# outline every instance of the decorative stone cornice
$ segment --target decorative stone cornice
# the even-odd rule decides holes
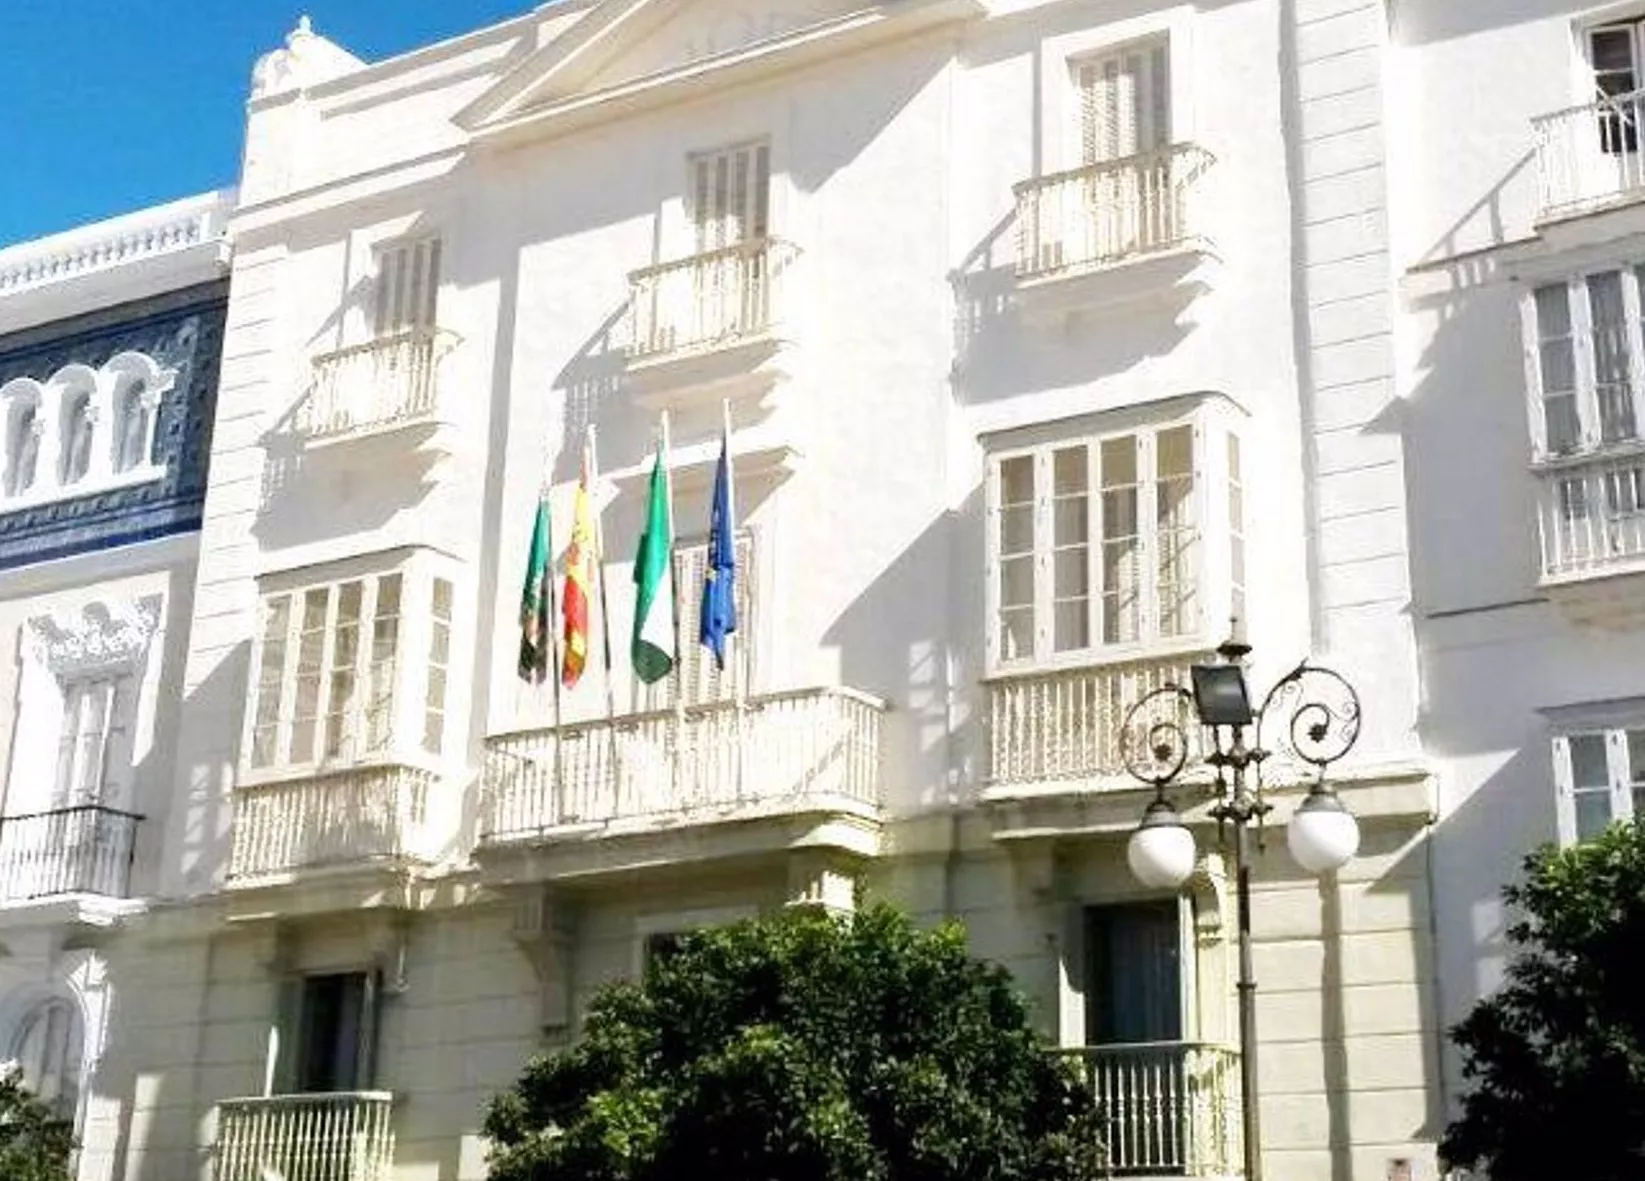
[[[116,669],[137,664],[144,658],[158,624],[161,598],[155,594],[136,601],[94,602],[87,605],[77,614],[57,613],[32,617],[26,625],[25,648],[31,657],[55,675],[72,675],[98,669]]]

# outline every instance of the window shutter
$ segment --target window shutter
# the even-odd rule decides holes
[[[1526,291],[1520,302],[1520,312],[1528,421],[1534,457],[1539,458],[1547,454],[1547,442],[1543,409],[1543,395],[1540,364],[1540,338],[1536,308],[1536,296],[1534,291]]]
[[[707,545],[703,543],[677,547],[674,555],[679,591],[679,630],[680,658],[675,674],[652,687],[651,708],[673,707],[677,690],[680,704],[689,708],[733,699],[736,689],[735,678],[740,674],[751,678],[755,655],[754,638],[756,634],[752,583],[755,575],[752,535],[741,531],[735,538],[737,630],[729,641],[727,668],[719,671],[709,650],[699,642],[702,592],[706,573]]]
[[[764,144],[752,144],[693,158],[692,165],[693,220],[697,253],[706,253],[764,237],[769,231],[769,146]]]
[[[1630,782],[1628,750],[1625,731],[1619,727],[1606,730],[1606,749],[1609,778],[1611,814],[1613,820],[1624,820],[1632,818],[1633,812],[1632,786]]]
[[[1559,843],[1567,847],[1576,844],[1577,835],[1569,740],[1562,735],[1551,740],[1556,802],[1556,825]]]
[[[440,272],[441,243],[439,238],[431,237],[417,240],[386,245],[379,250],[375,288],[374,333],[378,338],[410,330],[434,327]]]

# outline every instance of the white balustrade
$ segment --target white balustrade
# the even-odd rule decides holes
[[[883,704],[846,689],[817,689],[760,696],[739,707],[733,702],[501,735],[487,740],[482,841],[511,840],[562,827],[652,817],[692,818],[747,809],[798,806],[821,801],[845,801],[872,809],[879,805],[879,720]]]
[[[1110,1174],[1224,1178],[1240,1174],[1242,1126],[1239,1081],[1239,1053],[1231,1048],[1203,1043],[1163,1042],[1092,1047],[1066,1052],[1077,1059],[1098,1102]]]
[[[389,1181],[393,1162],[392,1095],[385,1092],[340,1092],[317,1094],[296,1094],[232,1099],[219,1104],[215,1170],[217,1181]]]
[[[1615,572],[1621,569],[1645,565],[1645,450],[1628,454],[1603,454],[1551,465],[1539,472],[1539,510],[1543,576],[1552,580]]]
[[[1203,178],[1214,160],[1203,148],[1184,144],[1028,180],[1016,185],[1018,245],[1018,278],[1039,278],[1122,261],[1132,257],[1168,250],[1205,235]]]
[[[241,879],[316,867],[386,860],[426,858],[432,854],[427,845],[430,794],[438,780],[434,772],[409,766],[390,764],[324,772],[309,776],[241,786],[236,791],[232,832],[231,877]]]
[[[436,328],[415,328],[317,357],[313,363],[313,384],[298,410],[298,431],[311,438],[327,438],[433,420],[439,408],[439,364],[457,342],[455,334]]]
[[[1567,216],[1618,201],[1645,197],[1645,159],[1641,155],[1641,132],[1645,125],[1645,89],[1569,108],[1533,119],[1542,219]]]
[[[1124,774],[1121,732],[1126,711],[1145,695],[1169,683],[1188,687],[1190,666],[1207,658],[1201,654],[1001,676],[989,681],[989,781],[994,784],[1029,783],[1072,778],[1099,778]]]
[[[782,313],[783,279],[799,250],[781,239],[761,238],[630,273],[631,356],[641,359],[726,346],[768,333]]]
[[[0,295],[34,288],[224,240],[234,195],[217,191],[0,250]]]

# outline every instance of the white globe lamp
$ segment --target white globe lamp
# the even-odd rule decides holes
[[[1141,884],[1151,889],[1178,890],[1192,876],[1197,856],[1194,838],[1173,806],[1162,797],[1149,805],[1139,826],[1128,841],[1127,858],[1132,873]]]
[[[1357,853],[1360,840],[1359,828],[1356,820],[1333,791],[1321,783],[1316,783],[1294,814],[1288,826],[1287,842],[1292,858],[1309,873],[1322,874],[1340,869]]]

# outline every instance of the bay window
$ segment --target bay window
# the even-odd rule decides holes
[[[1201,412],[1169,422],[1050,438],[994,451],[989,461],[989,663],[995,670],[1122,658],[1150,648],[1191,646],[1222,625],[1243,591],[1243,496],[1237,439],[1222,417]]]
[[[440,756],[446,747],[447,687],[452,637],[454,586],[442,557],[420,552],[386,569],[307,581],[292,575],[279,576],[265,591],[253,673],[247,763],[251,772],[312,769],[371,761],[397,761],[405,751]]]
[[[1645,265],[1610,269],[1533,288],[1526,307],[1527,368],[1532,394],[1530,419],[1536,458],[1551,459],[1639,441],[1645,368],[1644,304],[1641,299]]]

